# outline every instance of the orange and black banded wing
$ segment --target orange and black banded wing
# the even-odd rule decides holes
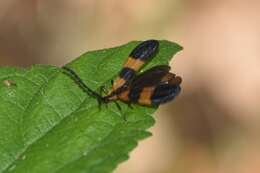
[[[160,105],[160,104],[168,102],[174,99],[179,94],[181,90],[180,83],[177,83],[182,79],[179,77],[175,79],[175,82],[171,83],[162,83],[156,86],[150,98],[151,104],[151,105],[156,106]],[[143,102],[146,103],[145,99],[144,102],[141,96],[140,98],[139,101],[142,105]]]
[[[131,82],[135,77],[136,76],[136,72],[148,61],[152,58],[154,54],[158,51],[159,43],[157,40],[148,40],[141,43],[130,53],[128,58],[124,64],[122,69],[119,73],[119,74],[118,78],[114,81],[113,85],[112,94],[114,91],[114,95],[119,93],[123,91]]]
[[[135,71],[139,71],[140,68],[148,61],[149,61],[158,50],[159,46],[159,41],[155,40],[148,40],[141,43],[130,53],[128,58],[126,62],[124,63],[123,67],[125,68],[129,68],[134,70]]]
[[[120,100],[132,103],[137,103],[142,105],[151,106],[157,106],[163,103],[165,103],[172,100],[180,93],[181,89],[180,85],[182,81],[180,77],[175,75],[175,74],[169,72],[169,69],[165,68],[168,66],[157,66],[145,72],[139,76],[138,75],[132,84],[128,87],[128,89],[118,95],[118,97]],[[150,78],[153,77],[153,79]]]
[[[159,66],[155,66],[147,70],[135,77],[132,83],[131,84],[132,87],[136,89],[145,87],[146,86],[152,86],[156,85],[160,82],[161,82],[164,77],[166,77],[170,70],[170,66],[166,65],[157,65]]]

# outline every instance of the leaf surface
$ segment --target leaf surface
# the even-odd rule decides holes
[[[36,65],[26,69],[7,67],[0,68],[0,173],[97,173],[110,173],[121,162],[127,159],[130,151],[136,146],[138,141],[152,135],[145,130],[154,124],[154,120],[151,115],[156,109],[135,105],[133,110],[123,103],[119,103],[123,111],[118,110],[114,103],[110,103],[99,108],[96,99],[86,94],[69,76],[65,75],[59,67],[43,65]],[[94,90],[98,90],[100,86],[104,85],[109,87],[110,80],[114,79],[131,51],[139,42],[134,41],[119,47],[95,51],[88,52],[66,65],[76,72],[87,85]],[[144,69],[160,64],[167,64],[174,54],[182,49],[178,44],[167,41],[160,41],[159,53],[148,63]],[[5,81],[12,81],[9,86]],[[122,118],[126,117],[127,121]]]

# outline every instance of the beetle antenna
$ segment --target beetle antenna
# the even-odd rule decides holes
[[[97,98],[99,103],[104,102],[104,100],[101,95],[89,88],[76,73],[77,72],[75,72],[71,69],[65,66],[63,66],[62,69],[66,70],[63,72],[72,78],[70,79],[73,79],[83,90],[83,91],[92,96],[96,98]]]

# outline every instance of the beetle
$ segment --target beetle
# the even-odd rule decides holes
[[[181,77],[177,76],[173,73],[169,72],[170,68],[168,65],[158,65],[136,76],[126,89],[116,95],[112,96],[110,95],[103,97],[104,101],[107,102],[111,101],[120,100],[129,103],[137,103],[141,105],[150,106],[158,106],[163,103],[165,103],[172,100],[180,93],[181,89],[180,85],[182,81]]]
[[[85,91],[97,99],[99,103],[107,103],[111,101],[115,101],[120,100],[129,104],[135,103],[147,106],[159,106],[160,104],[168,102],[172,100],[180,93],[181,89],[180,85],[182,81],[181,77],[177,76],[170,72],[170,66],[166,65],[161,65],[155,66],[140,74],[136,74],[143,66],[146,63],[153,57],[158,50],[159,46],[159,42],[156,40],[147,40],[137,45],[129,55],[121,70],[120,71],[118,76],[114,82],[113,82],[111,91],[105,96],[103,96],[94,91],[87,86],[73,70],[65,66],[62,67],[69,76]]]
[[[159,42],[156,40],[147,40],[137,45],[129,55],[126,61],[123,65],[123,67],[119,73],[119,74],[115,81],[113,82],[112,89],[109,93],[109,94],[106,98],[112,97],[116,95],[117,95],[128,87],[128,86],[136,76],[136,74],[144,65],[146,63],[155,55],[158,50],[159,46]]]

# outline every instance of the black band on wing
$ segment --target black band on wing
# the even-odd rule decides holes
[[[149,40],[145,41],[141,43],[131,52],[129,56],[136,59],[141,59],[139,60],[145,61],[155,54],[157,51],[159,46],[159,42],[156,40]]]
[[[131,88],[129,93],[128,96],[130,101],[134,103],[137,103],[139,98],[140,98],[141,93],[143,88],[136,88],[138,89]]]
[[[163,84],[165,85],[161,85],[157,86],[151,98],[152,104],[152,105],[157,106],[163,103],[165,103],[169,101],[174,99],[180,92],[181,91],[181,87],[179,85],[175,85]]]
[[[130,68],[124,68],[120,71],[119,76],[119,77],[124,79],[126,81],[132,80],[135,76],[135,72],[136,74],[135,70],[134,70]]]
[[[155,66],[140,74],[136,77],[134,79],[132,83],[132,87],[137,88],[141,87],[142,88],[146,86],[153,86],[158,84],[167,73],[169,73],[170,67],[171,66],[165,65],[157,65],[159,66]]]

